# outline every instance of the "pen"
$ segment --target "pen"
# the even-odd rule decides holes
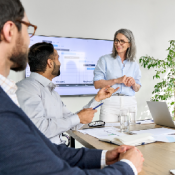
[[[102,102],[101,104],[100,104],[97,106],[92,109],[94,110],[103,104]]]

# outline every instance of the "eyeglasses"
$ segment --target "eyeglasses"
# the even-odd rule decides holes
[[[34,36],[37,28],[37,26],[32,24],[31,23],[19,20],[15,20],[27,26],[28,28],[28,33],[30,34],[31,32],[30,38]]]
[[[117,44],[118,43],[122,45],[126,43],[130,43],[131,42],[127,42],[123,40],[118,40],[117,38],[113,40],[115,41],[114,42]]]
[[[97,120],[99,121],[94,121],[88,124],[89,127],[104,127],[105,126],[105,122],[101,120]]]

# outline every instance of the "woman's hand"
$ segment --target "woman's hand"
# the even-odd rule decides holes
[[[126,75],[123,76],[117,79],[114,79],[117,81],[115,82],[121,84],[122,83],[126,85],[126,81],[127,79]]]
[[[134,78],[132,77],[128,77],[125,75],[121,77],[117,79],[116,78],[116,83],[122,83],[129,87],[134,86],[136,84]]]
[[[126,80],[126,84],[125,85],[129,87],[134,86],[135,86],[136,83],[133,77],[127,77]]]
[[[126,84],[125,85],[129,87],[132,87],[135,92],[138,92],[140,88],[140,86],[138,83],[137,85],[133,77],[127,77],[126,80]]]

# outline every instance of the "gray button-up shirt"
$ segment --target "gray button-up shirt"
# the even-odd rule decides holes
[[[41,75],[37,73],[32,72],[30,76],[30,77],[27,78],[17,83],[18,88],[17,93],[18,100],[20,105],[23,110],[39,129],[42,133],[46,135],[53,143],[59,144],[61,143],[60,134],[70,129],[74,129],[74,130],[78,129],[84,125],[80,124],[80,120],[77,114],[75,114],[68,110],[61,100],[60,95],[56,92],[54,91],[55,85],[48,79]],[[89,108],[97,106],[100,102],[96,102],[94,98],[83,108]]]

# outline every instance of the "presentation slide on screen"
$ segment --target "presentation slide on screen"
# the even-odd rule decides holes
[[[98,59],[103,55],[111,53],[113,45],[113,41],[107,40],[86,39],[78,38],[68,38],[58,37],[38,36],[33,36],[30,40],[30,46],[36,43],[41,42],[45,42],[52,43],[54,47],[57,51],[59,55],[59,60],[61,64],[60,70],[61,74],[57,77],[52,80],[57,86],[55,90],[61,95],[85,95],[96,94],[98,90],[95,89],[93,85],[93,76],[94,76],[93,72],[97,63]],[[31,67],[27,66],[26,71],[26,77],[30,77],[30,68]]]

